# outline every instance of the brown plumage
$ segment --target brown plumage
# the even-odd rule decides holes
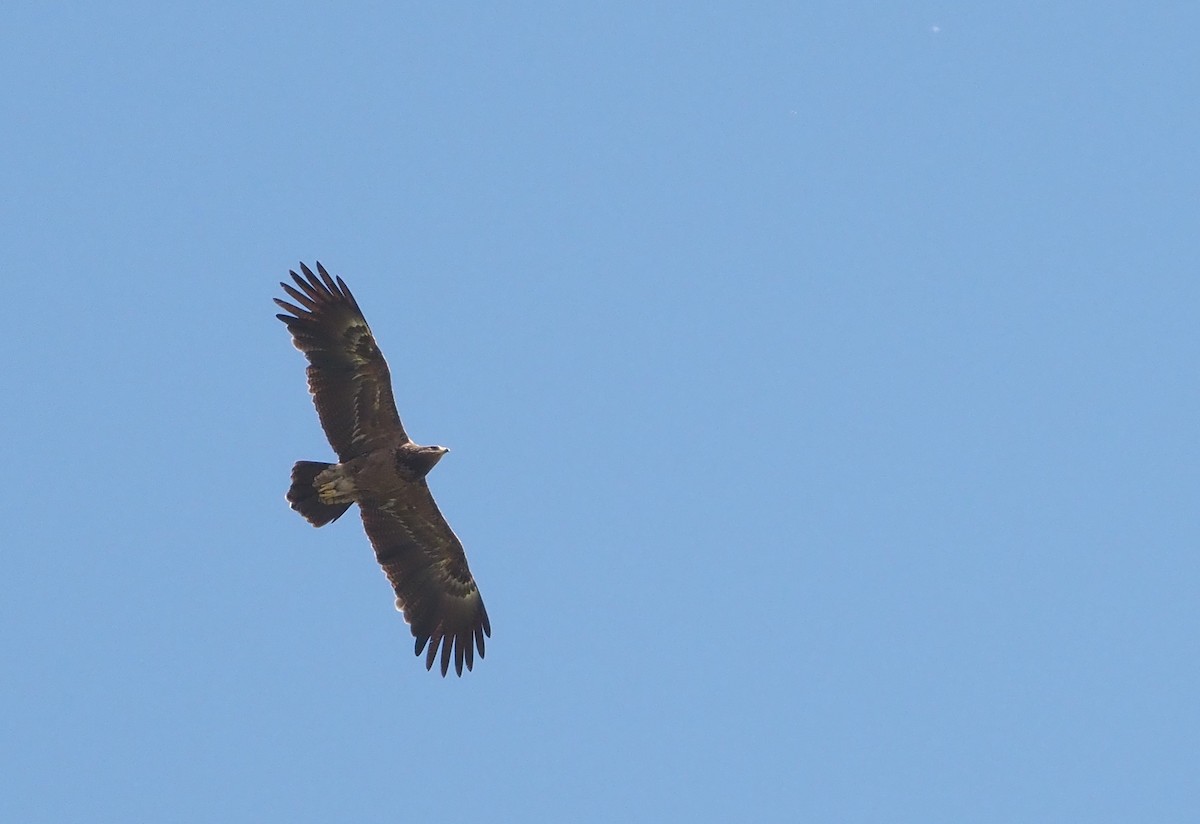
[[[296,305],[280,299],[274,301],[288,313],[276,316],[287,325],[296,347],[308,357],[308,384],[322,426],[340,462],[334,464],[306,461],[296,462],[287,499],[292,507],[317,528],[338,519],[353,503],[358,503],[364,526],[379,562],[395,591],[396,605],[412,629],[418,657],[425,648],[427,670],[440,657],[440,670],[445,677],[452,657],[457,675],[472,669],[476,650],[482,659],[491,630],[488,617],[461,544],[438,509],[424,477],[448,450],[437,446],[418,446],[407,437],[396,409],[388,366],[351,292],[340,277],[332,278],[318,261],[316,274],[301,263],[302,276],[290,271],[296,286],[280,284]]]

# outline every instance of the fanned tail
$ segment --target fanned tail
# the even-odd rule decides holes
[[[322,503],[319,498],[315,482],[317,475],[334,465],[329,463],[308,461],[299,461],[294,465],[291,475],[291,484],[286,497],[291,507],[317,528],[337,520],[347,510],[352,502],[329,504]]]

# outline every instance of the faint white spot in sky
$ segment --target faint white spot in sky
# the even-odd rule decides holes
[[[941,31],[941,27],[935,24],[930,27],[930,31],[935,34],[940,32]]]

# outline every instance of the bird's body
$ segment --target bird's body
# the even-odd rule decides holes
[[[340,461],[336,463],[301,461],[295,464],[287,498],[292,507],[316,527],[332,522],[356,502],[377,558],[395,591],[397,607],[411,626],[419,656],[428,644],[426,666],[431,669],[440,652],[441,674],[446,675],[452,656],[457,674],[473,667],[475,651],[484,657],[484,636],[490,636],[490,622],[459,541],[440,512],[424,478],[448,450],[439,446],[419,446],[406,435],[395,406],[388,367],[354,298],[341,278],[332,278],[318,262],[319,277],[302,264],[302,276],[290,272],[298,288],[280,284],[298,306],[276,298],[276,303],[288,313],[276,315],[289,327],[295,345],[309,358],[308,384],[324,430]]]

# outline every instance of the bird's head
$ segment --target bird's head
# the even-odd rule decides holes
[[[449,450],[441,446],[421,446],[409,443],[399,449],[396,456],[398,468],[403,472],[412,474],[419,478],[427,474]]]

